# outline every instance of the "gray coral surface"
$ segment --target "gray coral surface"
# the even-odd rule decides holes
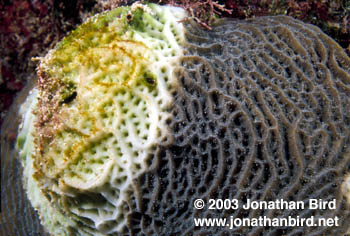
[[[349,227],[350,208],[341,186],[350,167],[350,60],[337,44],[317,28],[288,17],[281,16],[260,18],[244,21],[222,20],[209,31],[204,30],[194,23],[185,24],[185,53],[176,73],[180,87],[172,92],[175,99],[171,112],[173,116],[170,125],[175,142],[170,145],[159,145],[150,163],[151,169],[136,180],[137,186],[131,205],[132,212],[128,228],[133,235],[265,235],[344,235]],[[231,229],[224,227],[194,227],[193,217],[213,217],[228,218],[232,216],[236,218],[269,217],[340,217],[340,227],[238,227]],[[307,204],[304,210],[245,210],[241,208],[237,210],[195,210],[192,204],[196,198],[209,199],[238,199],[242,205],[247,199],[265,201],[280,199],[306,202],[310,199],[337,200],[337,209],[311,210]]]
[[[38,211],[42,223],[52,235],[87,236],[97,235],[174,236],[276,236],[281,235],[298,236],[327,235],[342,236],[349,231],[350,207],[350,59],[339,45],[317,28],[286,16],[264,17],[242,21],[226,19],[218,20],[210,30],[203,29],[198,23],[188,19],[178,22],[186,13],[176,8],[164,8],[154,5],[127,8],[93,18],[42,59],[39,69],[39,83],[21,108],[24,121],[17,139],[25,175],[24,184],[31,203]],[[313,226],[277,227],[251,226],[241,227],[195,226],[193,218],[257,218],[261,216],[276,218],[300,217],[307,218],[339,218],[339,227]],[[209,199],[237,199],[240,207],[249,200],[262,201],[275,201],[280,199],[305,202],[304,209],[207,209],[194,209],[193,202],[199,198],[208,203]],[[308,199],[337,200],[336,209],[309,209]],[[12,202],[10,189],[5,201]],[[0,232],[13,232],[1,226]],[[2,148],[7,140],[2,137]]]

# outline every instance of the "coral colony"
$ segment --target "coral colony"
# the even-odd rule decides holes
[[[137,3],[129,7],[122,7],[93,16],[66,37],[39,62],[37,83],[19,110],[23,120],[16,143],[24,168],[25,188],[32,205],[39,212],[42,223],[51,235],[183,235],[192,234],[225,235],[226,227],[194,227],[193,217],[232,217],[265,216],[312,215],[316,217],[338,217],[340,227],[292,227],[286,228],[234,227],[228,231],[240,235],[273,235],[301,232],[305,235],[344,235],[349,227],[349,181],[347,175],[350,169],[350,59],[339,45],[318,28],[287,16],[267,17],[244,20],[214,20],[209,31],[181,8]],[[205,208],[199,211],[191,206],[196,198],[235,199],[244,204],[254,201],[275,201],[282,199],[305,203],[307,207],[260,210],[254,207],[215,211]]]

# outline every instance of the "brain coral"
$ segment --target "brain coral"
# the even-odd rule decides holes
[[[285,16],[265,17],[242,21],[223,19],[218,21],[209,32],[191,20],[179,21],[187,15],[181,8],[135,4],[131,7],[119,8],[92,18],[70,34],[41,61],[38,70],[38,84],[31,92],[18,113],[24,118],[16,141],[24,168],[24,183],[30,201],[40,214],[42,223],[52,235],[248,235],[343,235],[349,230],[350,212],[349,176],[350,168],[350,60],[336,43],[317,28]],[[334,227],[233,227],[194,227],[194,217],[246,218],[259,217],[338,217],[340,226]],[[279,199],[290,201],[305,201],[305,209],[232,209],[228,210],[194,209],[193,202],[197,199],[238,199],[241,206],[249,200],[272,201]],[[308,199],[337,200],[336,209],[309,209]]]

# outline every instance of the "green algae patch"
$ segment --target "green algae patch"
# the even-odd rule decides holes
[[[72,32],[58,44],[55,50],[51,52],[51,55],[45,59],[44,65],[49,65],[44,68],[45,72],[52,76],[63,78],[66,80],[72,80],[78,75],[77,73],[82,70],[82,65],[86,68],[91,68],[95,71],[98,69],[106,69],[106,73],[111,72],[107,70],[108,64],[115,66],[115,71],[120,71],[127,66],[132,70],[135,68],[127,63],[145,63],[141,52],[138,56],[131,53],[126,53],[128,50],[128,43],[133,47],[141,47],[141,51],[146,50],[144,45],[140,42],[133,41],[133,34],[137,31],[145,32],[144,21],[144,15],[150,15],[141,8],[136,8],[133,12],[131,7],[121,7],[93,17]],[[99,59],[105,58],[105,51],[114,51],[113,55],[108,55],[116,58],[116,54],[122,54],[128,58],[124,60],[119,59],[107,61]],[[126,76],[121,76],[120,84],[123,83]],[[123,43],[122,47],[118,46]],[[134,72],[128,71],[129,74]]]
[[[40,214],[43,224],[53,235],[110,235],[121,231],[126,226],[128,209],[126,202],[129,201],[133,186],[132,181],[140,175],[149,167],[147,160],[152,158],[156,146],[163,142],[168,142],[170,131],[165,121],[170,117],[169,110],[173,100],[170,90],[175,87],[174,69],[182,55],[183,27],[179,21],[185,17],[184,9],[136,3],[129,7],[123,7],[92,17],[71,33],[43,58],[38,68],[38,83],[34,95],[35,105],[31,106],[23,116],[24,126],[18,139],[18,149],[21,151],[28,181],[32,185],[28,190],[28,196]],[[68,229],[72,229],[73,234]]]

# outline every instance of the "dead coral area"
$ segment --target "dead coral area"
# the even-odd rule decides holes
[[[119,6],[133,4],[136,0],[46,0],[2,0],[0,7],[0,121],[0,126],[5,114],[12,102],[15,95],[21,90],[28,80],[34,78],[36,64],[30,58],[43,55],[70,31],[89,16],[105,10],[109,10]],[[151,0],[147,2],[172,5],[182,7],[188,11],[189,15],[203,26],[209,30],[212,22],[218,17],[222,16],[242,19],[260,16],[273,15],[289,15],[308,23],[316,25],[333,38],[350,54],[350,0],[308,0],[304,1],[296,0],[223,0],[216,1],[212,0]]]
[[[49,49],[50,49],[78,24],[82,22],[91,12],[92,7],[97,3],[93,1],[81,1],[31,0],[4,0],[0,5],[0,102],[0,125],[15,96],[25,85],[27,81],[35,78],[35,74],[36,62],[31,58],[45,55]]]

